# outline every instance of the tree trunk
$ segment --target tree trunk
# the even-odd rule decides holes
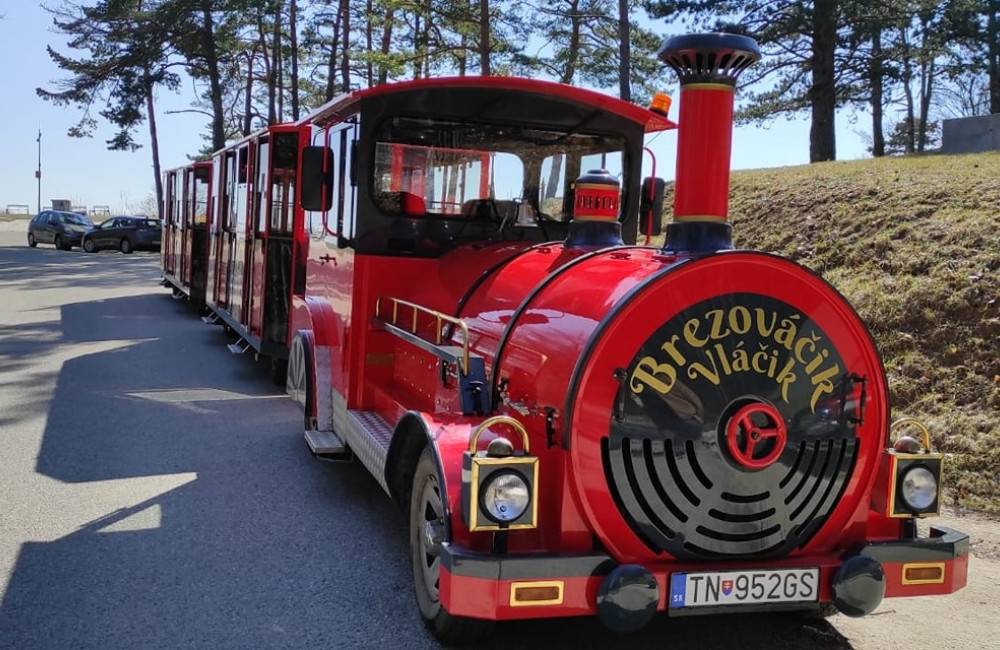
[[[366,0],[366,14],[365,27],[366,51],[370,54],[373,50],[373,28],[372,21],[374,13],[373,0]],[[374,67],[370,56],[368,56],[366,63],[366,81],[369,88],[374,85]]]
[[[922,64],[921,92],[920,105],[920,116],[918,126],[917,151],[923,153],[925,150],[927,142],[927,130],[931,100],[933,92],[933,85],[935,74],[935,62],[933,58],[926,64]]]
[[[381,38],[380,48],[380,52],[383,57],[388,56],[391,50],[393,28],[394,10],[394,6],[390,5],[386,12]],[[379,67],[378,84],[386,84],[388,80],[388,69],[384,64]]]
[[[247,73],[245,89],[244,108],[244,116],[242,129],[242,133],[245,137],[251,133],[252,123],[252,102],[253,80],[253,69],[256,52],[255,49],[247,53]]]
[[[349,0],[341,0],[342,52],[341,66],[342,90],[346,93],[350,91],[350,5]]]
[[[619,0],[618,32],[619,42],[619,86],[620,98],[626,101],[631,101],[631,90],[630,77],[631,73],[630,34],[629,0]]]
[[[299,93],[298,54],[297,21],[297,0],[291,0],[289,8],[289,29],[291,68],[290,73],[291,75],[290,84],[292,120],[298,121],[300,116]]]
[[[275,77],[275,94],[277,103],[276,114],[276,123],[284,122],[284,80],[282,54],[282,22],[281,24],[283,6],[284,2],[280,0],[276,3],[272,39],[272,67]]]
[[[990,113],[1000,113],[1000,15],[1000,0],[990,0],[987,5],[988,72],[990,101]]]
[[[836,22],[837,8],[836,0],[816,0],[814,4],[813,17],[811,88],[809,93],[811,106],[810,149],[810,162],[836,160],[835,122],[836,98],[834,59],[837,37],[837,26]]]
[[[575,74],[579,60],[579,56],[581,37],[581,23],[582,19],[579,10],[579,4],[580,0],[568,0],[569,4],[570,33],[568,42],[566,64],[560,81],[565,84],[570,84],[574,81]]]
[[[480,67],[480,74],[484,76],[491,76],[490,58],[491,50],[491,30],[490,21],[489,0],[479,0],[479,5]]]
[[[150,77],[149,69],[147,67],[144,71],[144,82],[146,93],[146,107],[150,138],[153,169],[155,180],[155,187],[158,211],[158,218],[163,219],[163,191],[156,119],[154,107],[154,85]]]
[[[224,114],[221,82],[218,58],[215,41],[212,0],[202,0],[201,5],[203,18],[203,22],[201,38],[205,61],[210,83],[210,99],[213,113],[212,124],[212,149],[217,150],[223,148],[225,144]]]
[[[883,157],[885,153],[885,143],[883,123],[884,66],[882,44],[882,27],[875,27],[872,37],[872,50],[869,71],[869,82],[871,94],[870,100],[872,109],[872,152],[874,157]]]
[[[912,67],[912,52],[905,27],[902,32],[902,56],[903,60],[902,75],[902,81],[906,106],[906,121],[904,126],[906,131],[905,152],[911,154],[915,152],[915,111],[912,87],[913,72]]]
[[[337,89],[337,57],[339,50],[339,44],[341,21],[342,15],[339,9],[333,25],[333,35],[327,65],[327,83],[325,97],[327,102],[335,96]]]
[[[414,51],[413,64],[413,80],[421,78],[422,64],[422,59],[419,55],[422,35],[421,28],[421,15],[419,9],[414,11],[413,38],[413,47]]]

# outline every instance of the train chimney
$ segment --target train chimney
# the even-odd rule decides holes
[[[596,169],[585,172],[574,183],[573,217],[569,225],[568,235],[565,243],[569,246],[613,246],[622,244],[621,225],[619,219],[621,190],[619,180],[604,169]]]
[[[741,73],[760,59],[761,55],[756,42],[750,37],[725,33],[713,33],[669,37],[657,55],[678,74],[681,86],[674,208],[674,221],[668,227],[665,247],[669,250],[705,252],[732,248],[731,227],[728,221],[728,202],[735,86]]]

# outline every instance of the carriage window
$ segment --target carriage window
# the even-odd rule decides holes
[[[267,207],[265,199],[265,190],[267,179],[269,160],[269,145],[266,141],[260,143],[255,161],[256,173],[256,179],[253,185],[254,201],[254,206],[253,210],[254,218],[254,231],[258,234],[262,234],[266,227],[267,221]]]
[[[620,136],[577,133],[563,133],[522,127],[397,117],[386,121],[378,132],[375,153],[374,198],[385,213],[402,216],[500,220],[530,214],[546,219],[564,220],[570,214],[569,189],[583,166],[599,167],[602,158],[617,176],[621,174],[624,141]]]
[[[206,224],[208,219],[208,192],[209,170],[202,167],[194,169],[194,174],[195,190],[193,194],[194,206],[194,223],[200,225]]]
[[[270,203],[270,229],[271,233],[286,234],[291,233],[293,226],[294,203],[296,176],[296,166],[298,158],[298,133],[282,133],[274,135]]]

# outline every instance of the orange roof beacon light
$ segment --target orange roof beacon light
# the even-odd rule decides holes
[[[668,94],[661,92],[654,93],[654,95],[650,103],[649,110],[665,117],[667,116],[672,103],[672,99]]]
[[[678,74],[681,86],[674,211],[674,222],[668,226],[666,248],[670,250],[704,252],[732,248],[731,231],[727,218],[735,86],[741,73],[760,59],[761,54],[756,42],[750,37],[725,33],[711,33],[671,37],[666,41],[658,53],[659,58],[667,64]]]

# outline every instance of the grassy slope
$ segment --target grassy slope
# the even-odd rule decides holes
[[[783,254],[815,270],[846,295],[870,327],[884,359],[893,395],[894,419],[908,414],[921,418],[933,430],[935,446],[950,454],[945,472],[952,499],[964,506],[1000,513],[1000,153],[961,156],[933,156],[832,163],[780,169],[739,172],[733,175],[731,207],[736,245]]]

